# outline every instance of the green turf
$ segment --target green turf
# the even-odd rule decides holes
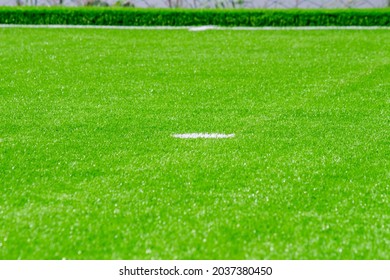
[[[279,31],[220,31],[190,32],[186,30],[152,30],[0,29],[0,259],[365,259],[390,259],[390,34],[389,30]],[[174,139],[171,134],[191,132],[236,133],[233,139]]]

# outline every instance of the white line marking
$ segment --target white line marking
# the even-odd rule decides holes
[[[230,30],[237,31],[244,30],[248,31],[269,30],[273,31],[274,30],[382,30],[390,30],[390,26],[302,26],[280,27],[265,26],[263,27],[234,27],[212,26],[115,26],[93,25],[34,25],[12,24],[0,24],[0,28],[41,28],[64,29],[111,29],[134,30],[183,30],[196,31],[219,30]]]
[[[204,31],[213,29],[217,29],[219,27],[215,26],[197,26],[195,27],[189,27],[188,30],[191,31],[195,32],[198,31]]]
[[[235,137],[235,134],[228,134],[210,133],[188,133],[186,134],[173,134],[172,136],[175,138],[189,139],[204,138],[231,138]]]
[[[0,24],[0,28],[37,28],[64,29],[118,29],[141,30],[173,30],[180,29],[184,30],[189,28],[186,26],[117,26],[95,25],[39,25],[25,24],[27,25],[21,24]]]
[[[390,29],[390,26],[292,26],[282,27],[268,26],[264,26],[262,27],[218,27],[215,29],[222,30],[250,30],[248,31],[255,30],[367,30]]]

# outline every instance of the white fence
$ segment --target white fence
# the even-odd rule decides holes
[[[0,6],[30,5],[50,6],[62,4],[68,6],[81,6],[89,4],[102,5],[125,5],[139,7],[177,7],[198,8],[213,7],[226,8],[230,7],[265,8],[347,8],[359,8],[386,7],[390,6],[390,0],[0,0]]]

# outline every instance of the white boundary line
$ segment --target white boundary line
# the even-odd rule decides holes
[[[302,26],[280,27],[267,26],[261,27],[234,27],[214,26],[199,26],[195,27],[188,27],[189,31],[195,31],[218,30],[249,30],[247,31],[256,30],[369,30],[386,29],[390,30],[390,26]]]
[[[109,29],[132,30],[179,30],[198,31],[217,30],[244,30],[248,31],[267,30],[390,30],[390,26],[306,26],[284,27],[273,27],[269,26],[261,27],[234,27],[212,26],[115,26],[93,25],[33,25],[11,24],[0,24],[0,28],[37,28],[66,29]]]
[[[27,25],[19,24],[0,24],[0,28],[34,28],[41,29],[39,28],[61,29],[114,29],[145,30],[165,30],[188,29],[188,27],[184,26],[116,26],[94,25],[35,25],[25,24]]]
[[[220,139],[221,138],[231,138],[235,137],[235,134],[230,134],[212,133],[186,133],[184,134],[173,134],[172,137],[176,138],[189,139],[208,138]]]

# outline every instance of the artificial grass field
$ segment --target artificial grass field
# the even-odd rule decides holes
[[[390,259],[390,143],[389,138],[390,94],[390,30],[235,31],[139,30],[38,29],[2,28],[0,35],[0,259],[382,259]],[[235,137],[228,139],[175,139],[171,134],[195,132],[235,133]]]

